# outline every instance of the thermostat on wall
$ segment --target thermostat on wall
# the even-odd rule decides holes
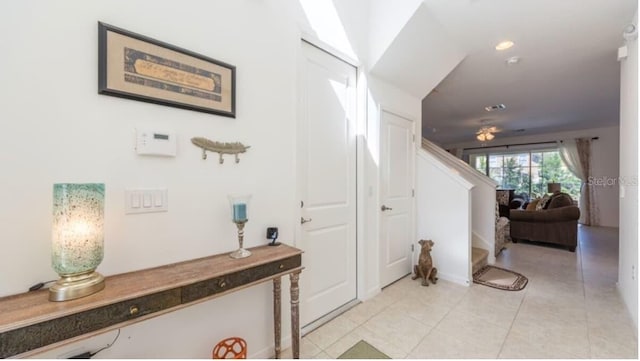
[[[145,129],[136,129],[136,150],[137,154],[176,157],[176,136],[174,132],[162,131],[157,131]]]

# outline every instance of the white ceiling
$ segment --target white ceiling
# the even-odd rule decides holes
[[[473,141],[483,119],[488,119],[486,123],[504,129],[497,137],[538,134],[598,127],[617,124],[619,120],[619,64],[617,60],[617,49],[624,44],[621,32],[632,21],[637,8],[637,0],[425,0],[423,5],[427,7],[430,14],[467,55],[437,86],[423,101],[423,136],[442,145]],[[493,47],[506,38],[516,43],[510,50],[498,51]],[[504,103],[507,110],[489,113],[483,107]],[[519,56],[523,60],[517,65],[507,66],[505,60],[512,56]]]

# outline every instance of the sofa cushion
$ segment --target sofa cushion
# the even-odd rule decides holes
[[[547,194],[546,194],[541,198],[536,206],[535,210],[541,210],[546,209],[547,203],[550,201],[551,197]]]
[[[537,204],[539,203],[540,199],[534,199],[529,203],[525,209],[528,211],[532,211],[536,210]]]
[[[553,195],[546,208],[547,209],[551,209],[563,207],[572,205],[573,203],[571,196],[565,193],[560,193]]]
[[[510,218],[512,222],[548,222],[546,223],[561,222],[571,220],[578,221],[580,214],[579,208],[576,206],[571,206],[569,207],[563,207],[539,211],[512,210],[510,214]],[[544,227],[542,223],[538,225]]]
[[[512,209],[522,209],[525,202],[525,200],[521,198],[514,198],[509,204],[509,208]]]

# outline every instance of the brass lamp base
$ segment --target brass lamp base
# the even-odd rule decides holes
[[[61,278],[53,285],[49,289],[49,300],[58,302],[61,301],[65,301],[84,297],[100,291],[105,287],[104,277],[100,274],[93,271],[69,275],[61,275]]]

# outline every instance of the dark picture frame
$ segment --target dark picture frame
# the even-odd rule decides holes
[[[235,118],[236,101],[235,96],[236,70],[235,66],[216,60],[206,56],[104,23],[98,22],[99,47],[98,52],[98,93],[213,114]]]

